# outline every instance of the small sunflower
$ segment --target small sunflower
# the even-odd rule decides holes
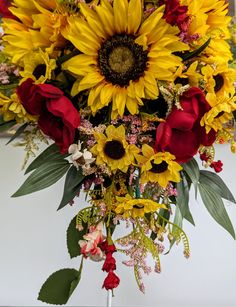
[[[52,76],[52,72],[56,67],[56,60],[54,59],[50,59],[48,54],[49,53],[45,52],[43,52],[40,48],[38,52],[30,52],[28,56],[24,58],[23,63],[24,70],[20,71],[20,75],[24,78],[23,80],[30,78],[34,80],[36,84],[44,83],[46,80],[50,80]]]
[[[74,17],[69,19],[69,27],[70,31],[66,38],[83,54],[76,55],[62,65],[64,69],[79,77],[72,87],[73,96],[84,90],[89,90],[88,105],[94,114],[100,109],[112,102],[112,112],[111,117],[123,116],[125,108],[133,115],[138,113],[139,106],[143,104],[142,99],[156,99],[159,94],[157,80],[172,81],[176,68],[182,65],[182,59],[172,52],[188,50],[188,46],[180,41],[178,36],[179,28],[170,26],[163,18],[164,6],[158,8],[144,20],[142,14],[142,0],[114,0],[113,5],[107,0],[102,0],[100,5],[94,6],[92,10],[87,4],[81,3],[80,7],[83,17]]]
[[[216,66],[214,65],[207,65],[203,67],[201,71],[204,77],[204,79],[206,83],[205,90],[210,93],[215,93],[217,96],[222,95],[233,95],[235,91],[234,86],[234,81],[236,78],[236,70],[228,67],[229,66],[223,65]]]
[[[17,123],[30,122],[34,122],[37,120],[37,116],[34,116],[26,112],[25,108],[23,106],[18,98],[17,94],[12,94],[10,98],[0,93],[0,114],[3,115],[3,120],[7,122],[12,120],[16,120]]]
[[[236,97],[221,96],[217,97],[215,94],[209,93],[205,96],[208,102],[211,106],[212,107],[203,117],[200,122],[201,126],[205,126],[206,131],[208,134],[210,130],[213,129],[216,131],[222,130],[223,125],[233,119],[233,114],[232,112],[236,110]]]
[[[142,145],[142,154],[144,155],[139,155],[136,157],[137,161],[141,164],[141,183],[153,182],[157,182],[161,187],[165,188],[169,181],[178,182],[181,180],[179,172],[182,168],[178,163],[174,161],[176,157],[168,152],[161,152],[155,153],[153,148],[146,144]]]
[[[125,218],[142,218],[147,213],[155,212],[159,209],[163,208],[166,209],[166,207],[164,204],[160,204],[153,201],[149,199],[134,199],[128,194],[124,197],[116,197],[117,202],[116,205],[115,212],[120,215],[121,215]]]
[[[105,164],[104,163],[110,167],[111,171],[115,172],[118,169],[124,172],[127,172],[128,168],[134,161],[134,157],[138,154],[139,150],[134,144],[129,145],[126,139],[125,130],[124,126],[120,126],[117,128],[111,125],[106,128],[105,134],[101,133],[95,133],[95,137],[97,144],[90,150],[96,157],[96,164],[99,165]]]

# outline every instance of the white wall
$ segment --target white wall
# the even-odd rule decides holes
[[[10,198],[11,194],[17,189],[24,179],[20,167],[24,152],[20,149],[14,148],[10,145],[5,148],[4,144],[5,140],[1,138],[0,151],[0,246],[0,306],[40,306],[45,305],[37,300],[37,293],[45,279],[53,272],[64,267],[79,267],[79,259],[70,260],[66,250],[65,233],[70,220],[74,217],[83,201],[79,199],[74,207],[67,207],[58,212],[56,211],[62,192],[63,182],[60,182],[49,189],[20,198]],[[196,228],[186,223],[185,228],[191,244],[191,258],[187,261],[182,254],[182,246],[175,248],[168,256],[162,256],[162,273],[158,275],[154,273],[146,278],[146,295],[141,294],[137,289],[131,269],[125,267],[120,263],[123,255],[115,255],[118,259],[118,274],[122,280],[120,286],[115,292],[113,306],[180,307],[223,307],[236,306],[236,242],[221,228],[211,219],[203,205],[192,200],[190,205],[197,225]],[[101,265],[86,260],[81,281],[67,306],[105,306],[106,298],[106,291],[100,289],[105,275],[100,269]],[[228,146],[221,146],[217,152],[217,157],[225,161],[224,170],[222,176],[235,195],[235,180],[236,162],[235,155],[230,154]],[[236,225],[236,205],[228,204],[227,208],[235,227]]]

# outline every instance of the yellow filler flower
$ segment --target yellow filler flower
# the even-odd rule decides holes
[[[142,0],[114,0],[113,5],[107,0],[102,0],[100,5],[91,8],[86,4],[80,3],[82,17],[70,17],[67,38],[82,53],[73,57],[63,64],[63,68],[78,77],[72,89],[73,96],[84,90],[89,90],[88,105],[94,114],[112,101],[112,119],[123,115],[126,108],[132,115],[138,113],[143,98],[156,99],[159,94],[157,80],[171,81],[177,67],[182,65],[181,58],[176,56],[172,52],[188,50],[188,46],[180,41],[178,35],[179,29],[168,24],[163,18],[164,6],[159,7],[143,21]]]

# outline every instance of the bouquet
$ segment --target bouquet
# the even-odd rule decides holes
[[[0,131],[13,131],[10,142],[18,140],[16,144],[25,148],[26,154],[23,168],[31,157],[35,158],[27,167],[25,173],[30,175],[12,197],[25,195],[48,187],[65,176],[64,190],[58,210],[67,205],[76,205],[76,197],[86,195],[88,206],[82,209],[78,203],[78,213],[71,222],[67,231],[67,246],[70,257],[81,257],[79,270],[66,268],[53,273],[43,285],[39,293],[39,300],[53,304],[65,304],[79,283],[84,261],[100,261],[105,278],[100,287],[113,291],[123,279],[116,272],[116,254],[123,253],[123,264],[132,268],[139,289],[144,293],[143,275],[153,271],[161,273],[160,257],[166,247],[167,252],[175,245],[182,242],[185,258],[190,256],[189,241],[183,229],[184,219],[194,225],[189,198],[189,190],[194,187],[196,196],[200,196],[210,215],[235,239],[235,233],[222,199],[235,203],[234,197],[218,174],[224,168],[221,160],[215,160],[215,144],[228,144],[228,150],[236,151],[234,138],[235,90],[234,83],[236,76],[230,44],[228,5],[226,0],[88,0],[3,0],[0,5],[2,19],[0,69]],[[36,157],[39,142],[47,144],[45,150]],[[118,228],[123,228],[127,234],[119,238],[116,233]],[[147,261],[148,254],[153,257],[154,267],[150,266]]]

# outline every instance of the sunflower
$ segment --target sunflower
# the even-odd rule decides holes
[[[81,3],[80,6],[83,17],[73,17],[69,19],[69,33],[67,37],[72,43],[82,54],[76,55],[63,64],[63,69],[67,70],[78,77],[72,88],[72,94],[73,96],[84,90],[89,90],[88,104],[94,114],[100,109],[112,102],[112,112],[111,116],[113,119],[124,114],[125,107],[133,115],[138,113],[139,105],[143,105],[142,98],[155,99],[159,96],[157,80],[164,80],[171,81],[176,68],[182,65],[181,59],[172,52],[187,50],[189,46],[179,41],[177,26],[173,27],[168,24],[162,19],[164,6],[159,7],[143,21],[141,0],[114,0],[113,5],[107,0],[103,0],[100,5],[94,6],[92,10],[88,5]]]
[[[178,163],[174,161],[176,157],[168,152],[161,152],[155,153],[153,148],[146,144],[142,145],[142,151],[143,155],[136,156],[137,161],[141,164],[141,183],[153,182],[157,182],[161,187],[165,188],[169,181],[178,182],[181,180],[179,172],[182,168]]]
[[[2,37],[5,42],[5,52],[11,56],[14,64],[22,65],[22,57],[28,57],[31,52],[39,49],[37,48],[47,49],[51,54],[54,50],[54,48],[64,47],[66,39],[60,34],[66,29],[68,13],[62,13],[60,6],[56,0],[34,0],[30,1],[20,0],[12,0],[12,6],[8,9],[19,19],[15,20],[6,18],[3,18],[3,26],[5,35]]]
[[[208,134],[210,130],[213,129],[216,131],[222,130],[224,124],[228,122],[233,119],[233,114],[232,112],[236,110],[236,97],[224,96],[216,96],[215,94],[209,93],[205,96],[208,102],[211,106],[212,107],[203,117],[200,122],[201,126],[205,126],[206,131]]]
[[[111,125],[106,128],[105,134],[101,133],[95,133],[95,137],[97,144],[90,150],[96,157],[96,164],[98,165],[107,164],[114,173],[118,169],[124,172],[127,172],[128,168],[134,161],[134,157],[138,154],[139,150],[134,144],[129,145],[126,139],[125,134],[125,130],[124,126],[120,126],[117,128]]]
[[[204,77],[204,81],[206,82],[205,90],[211,93],[215,93],[217,96],[226,94],[227,95],[233,95],[235,91],[234,86],[234,81],[236,78],[236,70],[228,67],[227,65],[205,65],[201,70],[202,73]]]
[[[159,209],[163,208],[166,209],[166,207],[164,204],[160,204],[153,201],[149,199],[134,199],[128,194],[127,193],[125,197],[116,197],[117,202],[116,205],[115,212],[120,215],[121,215],[125,218],[136,218],[140,217],[142,218],[147,213],[155,212]]]
[[[36,81],[35,83],[43,83],[47,80],[50,80],[52,76],[52,72],[56,67],[56,60],[54,59],[50,59],[48,53],[46,52],[43,52],[40,48],[38,52],[33,52],[29,53],[29,56],[25,57],[23,61],[23,65],[24,69],[23,71],[20,71],[20,74],[23,78],[23,80],[30,78]]]
[[[37,120],[37,116],[34,116],[26,112],[25,108],[24,107],[21,103],[17,95],[18,94],[12,94],[10,98],[0,93],[0,114],[3,115],[3,120],[7,122],[9,121],[16,120],[17,123],[30,122],[34,122]]]

